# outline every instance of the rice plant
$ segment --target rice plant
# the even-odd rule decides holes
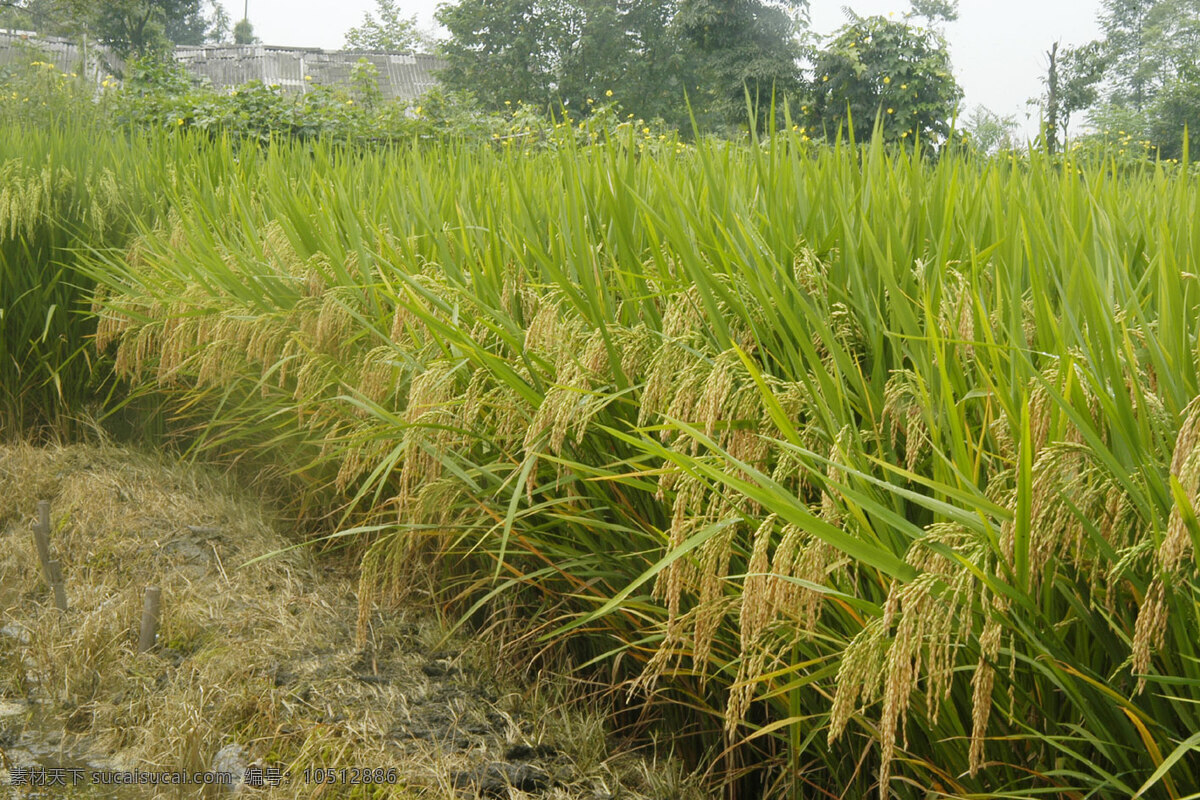
[[[989,161],[950,152],[935,160],[875,144],[818,148],[788,134],[761,141],[653,147],[616,135],[594,146],[536,153],[442,142],[355,152],[324,145],[250,147],[182,140],[175,158],[187,174],[155,185],[170,213],[143,216],[127,251],[91,253],[98,346],[122,377],[156,394],[202,447],[286,469],[305,487],[303,502],[364,542],[362,614],[426,588],[473,611],[521,607],[532,630],[662,713],[719,785],[740,796],[1021,797],[1191,797],[1200,783],[1198,496],[1200,488],[1196,186],[1187,169],[1028,157]]]
[[[85,406],[107,393],[106,378],[110,371],[94,369],[94,349],[87,340],[96,327],[90,314],[91,284],[79,269],[79,258],[87,252],[126,247],[133,220],[151,221],[163,210],[161,188],[174,180],[182,163],[195,164],[191,152],[162,137],[113,137],[93,114],[64,111],[51,122],[7,121],[0,106],[0,435],[34,432],[66,434]]]

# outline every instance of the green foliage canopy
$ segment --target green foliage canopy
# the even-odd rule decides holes
[[[172,45],[196,45],[223,40],[228,34],[228,16],[216,0],[5,0],[0,3],[0,26],[33,30],[42,35],[87,35],[110,47],[121,59],[166,52]]]
[[[1105,0],[1100,21],[1105,38],[1094,45],[1104,65],[1106,89],[1104,100],[1094,111],[1093,120],[1100,131],[1148,143],[1153,151],[1166,159],[1182,155],[1184,128],[1194,133],[1200,130],[1200,0]]]
[[[248,19],[244,18],[235,24],[233,33],[234,39],[234,43],[240,45],[247,45],[255,43],[258,40],[254,33],[252,25]]]
[[[813,125],[824,124],[830,136],[840,127],[853,133],[859,141],[869,139],[878,116],[883,136],[890,141],[917,137],[930,141],[944,140],[950,134],[950,124],[963,94],[953,75],[946,40],[935,28],[915,26],[908,21],[894,21],[882,16],[861,17],[852,14],[850,23],[840,29],[831,42],[818,53],[814,65],[813,104],[808,118]]]
[[[416,16],[404,17],[394,0],[376,0],[376,17],[369,13],[365,14],[362,24],[349,30],[345,38],[345,47],[349,49],[396,52],[408,52],[426,47],[428,42],[417,26]]]
[[[805,20],[808,6],[807,0],[765,3],[758,0],[682,0],[676,24],[694,56],[696,76],[695,91],[700,106],[716,119],[741,120],[746,116],[746,91],[761,105],[768,105],[773,93],[778,100],[798,98],[802,84],[797,64],[802,54],[797,34]]]
[[[689,124],[685,95],[702,121],[724,124],[745,120],[745,89],[767,102],[772,91],[791,92],[800,87],[798,32],[806,2],[797,0],[776,3],[751,0],[624,0],[615,4],[598,0],[564,0],[554,3],[536,3],[531,0],[460,0],[439,10],[438,18],[452,36],[442,47],[448,63],[442,78],[451,89],[474,91],[484,105],[500,109],[506,102],[580,109],[611,92],[625,107],[647,117],[659,117],[681,126]]]

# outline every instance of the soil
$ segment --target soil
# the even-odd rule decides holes
[[[0,446],[0,798],[288,797],[698,798],[695,781],[685,778],[676,765],[612,751],[600,711],[579,707],[565,681],[545,678],[528,685],[500,675],[493,643],[448,635],[432,607],[385,609],[370,615],[366,644],[356,640],[357,599],[354,570],[290,545],[255,499],[209,471],[151,454],[108,446]],[[62,563],[69,610],[57,610],[30,533],[39,498],[51,501],[51,556]],[[156,643],[148,653],[136,652],[144,589],[159,585],[163,597]],[[163,776],[197,773],[229,781],[223,786],[160,786]],[[115,778],[143,780],[133,787],[102,784]],[[60,775],[64,786],[29,785]]]

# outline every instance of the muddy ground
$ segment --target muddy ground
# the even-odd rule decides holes
[[[547,677],[526,684],[497,669],[497,642],[449,636],[432,608],[390,609],[372,616],[366,647],[355,644],[357,602],[354,566],[289,546],[260,502],[213,472],[149,454],[108,446],[38,447],[0,445],[0,798],[314,797],[673,798],[700,797],[696,784],[671,762],[656,762],[614,746],[600,712],[580,707],[566,681]],[[63,564],[68,611],[58,611],[42,572],[31,530],[39,498],[51,500],[51,555]],[[144,589],[151,584],[161,587],[163,600],[157,644],[147,653],[136,652]],[[160,786],[144,782],[197,773],[230,783],[222,786]],[[100,783],[116,779],[145,781],[131,786]]]

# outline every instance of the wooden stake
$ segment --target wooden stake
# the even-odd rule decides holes
[[[154,646],[156,637],[159,617],[161,597],[161,589],[156,586],[148,586],[145,591],[138,650],[139,653],[146,652]]]
[[[59,610],[64,612],[68,610],[63,575],[60,561],[52,559],[49,563],[49,570],[51,578],[51,585],[53,592],[56,606]]]
[[[39,500],[37,506],[38,518],[33,527],[33,534],[44,576],[48,585],[53,583],[53,577],[50,570],[49,539],[50,527],[49,517],[50,507],[49,501]]]

